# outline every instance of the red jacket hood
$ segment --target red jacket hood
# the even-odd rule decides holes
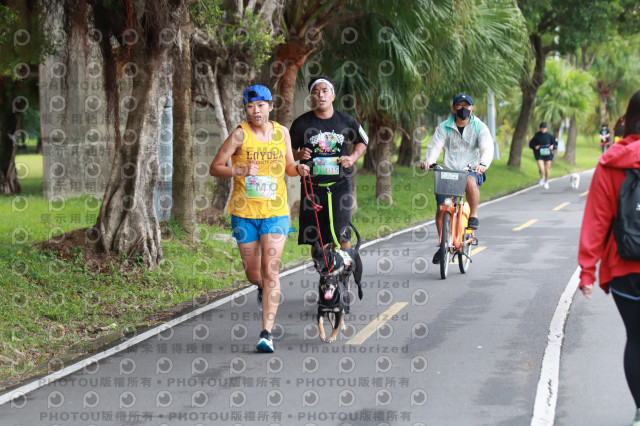
[[[640,142],[640,134],[632,134],[619,141],[612,146],[600,157],[599,162],[602,166],[621,169],[640,168],[640,150],[636,144]]]

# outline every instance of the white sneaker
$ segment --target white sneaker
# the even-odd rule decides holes
[[[539,186],[541,186],[545,183],[544,178],[543,176],[542,179],[541,177],[538,183]]]
[[[273,353],[274,351],[273,339],[271,333],[265,330],[260,333],[260,338],[256,348],[260,352],[269,353]]]
[[[549,189],[549,185],[548,182],[545,182],[543,186],[544,189]]]

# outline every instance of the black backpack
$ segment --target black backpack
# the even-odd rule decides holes
[[[625,169],[626,177],[621,186],[619,191],[618,202],[618,216],[613,225],[613,232],[618,248],[618,253],[622,259],[636,261],[640,261],[640,170],[636,169]]]

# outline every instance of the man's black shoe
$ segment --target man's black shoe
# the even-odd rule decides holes
[[[479,219],[476,217],[470,217],[468,221],[468,223],[467,227],[471,229],[477,229],[479,226]]]
[[[439,264],[440,262],[440,258],[441,258],[440,254],[440,250],[438,249],[434,255],[432,261],[433,264]]]

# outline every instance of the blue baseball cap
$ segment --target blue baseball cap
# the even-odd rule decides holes
[[[467,94],[463,93],[456,95],[453,100],[453,104],[452,105],[454,106],[463,101],[467,101],[470,105],[473,105],[473,100],[471,96]]]
[[[273,101],[273,99],[270,91],[267,87],[260,85],[254,85],[247,88],[243,93],[243,102],[245,106],[248,102],[260,101]]]

